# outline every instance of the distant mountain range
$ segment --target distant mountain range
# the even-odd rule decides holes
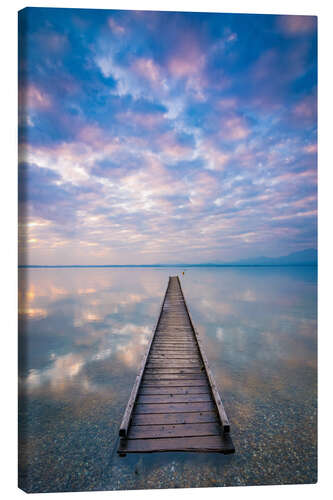
[[[194,264],[179,263],[177,264],[149,264],[144,265],[140,264],[134,265],[114,265],[110,264],[102,265],[19,265],[19,267],[48,268],[69,268],[76,267],[80,268],[87,267],[162,267],[194,267],[217,266],[317,266],[317,249],[308,249],[301,251],[292,253],[285,256],[277,257],[260,257],[228,262],[214,262]]]
[[[317,265],[317,249],[308,249],[301,251],[292,253],[285,256],[277,257],[267,257],[263,256],[254,258],[246,259],[225,263],[222,265],[242,265],[265,266],[283,266],[296,265],[300,266],[309,265]]]
[[[193,267],[208,266],[317,266],[317,249],[307,249],[302,251],[292,253],[285,256],[275,257],[268,257],[262,256],[254,258],[244,259],[226,262],[221,261],[195,264],[175,264],[174,266],[184,267],[189,266]],[[160,264],[156,266],[164,266]]]

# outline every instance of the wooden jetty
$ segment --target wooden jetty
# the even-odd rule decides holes
[[[178,276],[172,276],[169,280],[156,325],[152,335],[129,399],[119,431],[120,438],[118,452],[121,457],[129,453],[162,452],[168,451],[219,452],[226,454],[235,452],[230,433],[230,425],[205,355],[200,338],[193,325],[183,294]]]

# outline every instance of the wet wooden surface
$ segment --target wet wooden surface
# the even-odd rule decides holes
[[[213,452],[232,453],[234,449],[229,431],[229,424],[199,340],[188,311],[183,295],[178,277],[170,277],[155,331],[147,350],[142,367],[138,376],[125,412],[120,432],[121,437],[118,452],[121,456],[127,453],[175,451]]]

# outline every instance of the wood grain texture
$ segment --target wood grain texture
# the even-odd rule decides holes
[[[156,425],[132,425],[128,435],[128,439],[162,438],[167,437],[183,437],[204,436],[215,435],[219,436],[221,432],[221,428],[217,422],[214,423],[199,423]]]
[[[171,394],[175,395],[182,394],[186,395],[187,394],[210,394],[210,389],[208,385],[204,386],[194,387],[190,387],[185,386],[181,387],[171,387],[157,386],[153,387],[149,386],[146,386],[142,384],[140,388],[139,395],[143,395],[166,394]]]
[[[218,422],[217,414],[214,410],[210,412],[194,412],[188,413],[184,412],[163,414],[139,414],[133,416],[132,425],[151,425],[174,424],[196,423],[211,422]]]
[[[124,445],[123,449],[126,453],[141,452],[141,453],[173,451],[204,452],[218,452],[226,454],[235,452],[230,439],[226,436],[219,435],[221,436],[206,436],[186,437],[143,439],[128,439],[126,443],[120,443],[120,450]]]

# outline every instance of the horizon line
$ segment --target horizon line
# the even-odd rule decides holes
[[[302,263],[280,264],[239,264],[235,263],[215,264],[206,263],[200,264],[120,264],[82,265],[35,265],[37,264],[29,265],[18,265],[18,268],[112,268],[139,267],[146,267],[150,268],[157,267],[181,267],[179,268],[188,267],[318,267],[318,263]]]

